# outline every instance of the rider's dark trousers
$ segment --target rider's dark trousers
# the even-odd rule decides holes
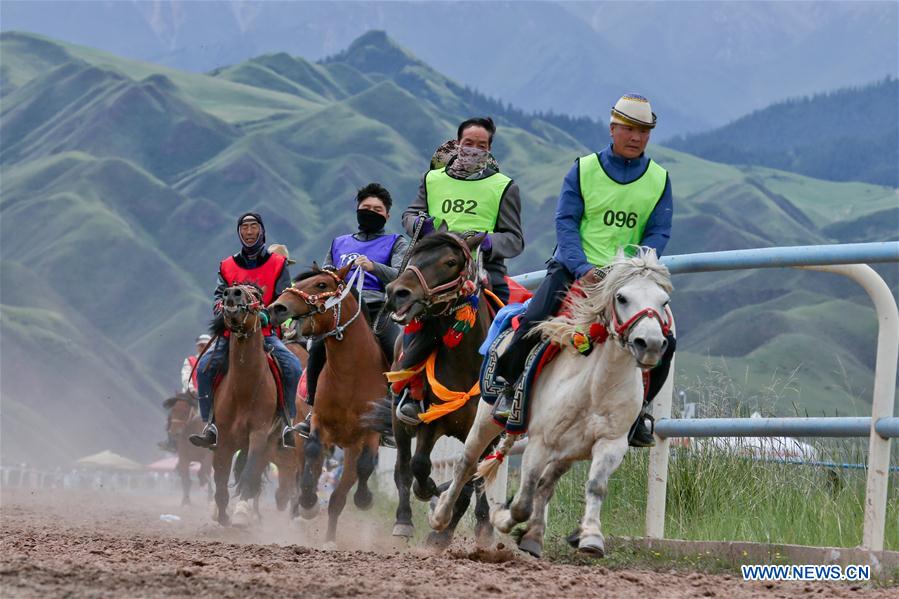
[[[214,377],[221,369],[227,365],[228,358],[229,340],[225,338],[218,338],[215,343],[198,361],[197,370],[198,395],[201,415],[204,422],[209,422],[213,399],[212,394]],[[267,350],[271,346],[272,355],[277,361],[281,369],[283,391],[288,412],[291,421],[295,420],[296,414],[295,398],[302,367],[300,361],[283,343],[277,336],[266,336],[264,342]]]
[[[309,348],[306,373],[307,397],[306,401],[308,405],[314,405],[318,379],[326,363],[325,340],[320,338],[312,341]],[[375,333],[382,350],[387,358],[388,365],[392,364],[394,351],[394,345],[399,332],[398,326],[385,314],[381,320],[381,330]],[[373,323],[384,302],[370,303],[362,301],[362,313],[369,323]]]
[[[521,318],[518,329],[513,336],[510,346],[497,360],[497,373],[510,383],[514,383],[521,374],[528,355],[540,340],[540,336],[526,336],[536,324],[554,315],[559,309],[571,284],[575,281],[575,277],[561,264],[555,261],[550,261],[547,267],[547,274]],[[655,397],[668,377],[670,366],[676,347],[676,340],[673,334],[667,336],[668,345],[658,365],[650,371],[650,378],[647,396],[647,404]]]

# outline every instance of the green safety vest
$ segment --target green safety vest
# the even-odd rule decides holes
[[[513,180],[499,172],[480,180],[461,180],[453,178],[446,173],[444,168],[429,171],[425,178],[425,182],[429,215],[434,219],[434,225],[437,229],[445,219],[449,232],[463,233],[468,231],[493,232],[498,218],[501,200],[506,189]]]
[[[606,173],[596,153],[579,158],[579,182],[584,204],[584,213],[579,229],[581,241],[588,262],[600,267],[610,264],[614,259],[620,247],[639,244],[650,216],[665,190],[668,175],[665,169],[650,160],[646,170],[638,179],[626,184],[618,183]]]

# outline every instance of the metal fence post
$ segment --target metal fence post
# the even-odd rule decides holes
[[[882,438],[875,430],[877,421],[881,418],[892,417],[894,408],[897,365],[899,357],[899,311],[890,289],[879,275],[867,265],[855,264],[851,265],[818,266],[804,267],[810,270],[838,273],[853,279],[865,289],[874,304],[878,322],[878,337],[875,370],[865,503],[862,548],[872,551],[883,551],[884,543],[891,438]]]
[[[668,438],[662,438],[656,435],[655,444],[650,450],[648,469],[648,487],[645,523],[646,536],[650,538],[664,538],[667,483],[670,442]],[[669,376],[665,383],[654,400],[652,412],[655,419],[670,418],[672,409],[675,367],[675,360],[672,359]]]

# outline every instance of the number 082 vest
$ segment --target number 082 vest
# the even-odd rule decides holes
[[[580,226],[580,238],[588,262],[601,268],[612,262],[619,247],[639,244],[650,216],[664,192],[668,176],[667,171],[656,163],[650,160],[646,170],[640,177],[630,183],[622,184],[612,179],[603,168],[597,153],[579,158],[579,181],[584,204],[584,213]]]
[[[445,221],[450,232],[463,233],[468,231],[493,232],[498,218],[501,200],[506,189],[513,180],[499,172],[483,179],[475,180],[461,180],[453,178],[446,173],[445,168],[429,171],[425,178],[428,208],[428,213],[434,220],[434,225],[436,229]]]

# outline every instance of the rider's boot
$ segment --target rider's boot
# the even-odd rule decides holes
[[[311,434],[311,422],[312,412],[310,411],[306,416],[303,422],[300,423],[293,427],[293,430],[297,432],[303,439],[308,439]]]
[[[409,387],[405,387],[397,403],[396,416],[400,421],[409,426],[416,426],[422,423],[419,417],[422,411],[420,407],[419,402],[410,397]]]
[[[205,427],[201,435],[194,434],[189,436],[189,441],[196,446],[203,447],[211,449],[215,449],[217,442],[217,429],[214,423],[210,422]]]
[[[492,414],[494,418],[501,419],[507,419],[510,415],[513,404],[515,387],[513,384],[506,382],[502,390],[495,401]]]
[[[651,447],[655,445],[654,433],[654,419],[650,413],[642,411],[635,423],[631,427],[628,438],[629,445],[633,447]]]

